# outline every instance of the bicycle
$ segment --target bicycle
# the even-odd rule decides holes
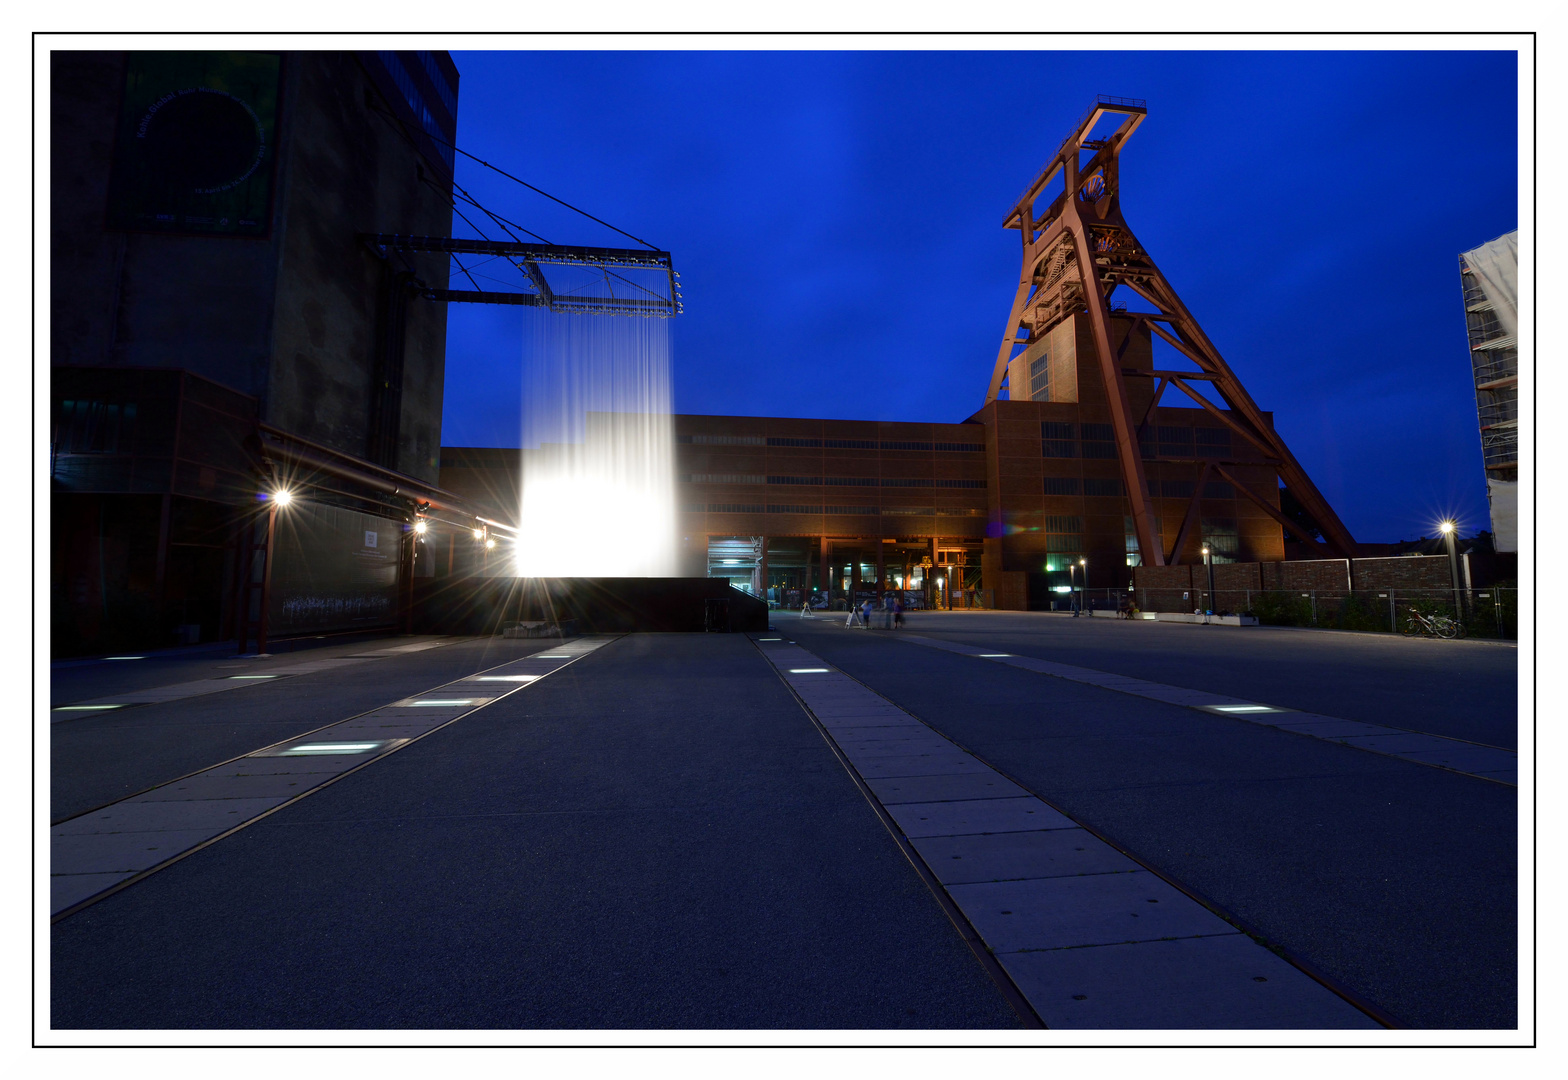
[[[1407,615],[1407,622],[1403,632],[1407,635],[1418,634],[1447,639],[1464,638],[1467,630],[1458,620],[1439,614],[1428,616],[1411,609]]]

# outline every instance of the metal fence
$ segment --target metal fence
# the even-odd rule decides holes
[[[1219,614],[1247,614],[1258,618],[1259,624],[1403,633],[1412,631],[1411,612],[1457,618],[1469,636],[1517,639],[1518,588],[1508,585],[1456,591],[1452,589],[1308,590],[1216,589],[1212,604],[1206,590],[1150,589],[1093,591],[1094,607],[1118,607],[1124,598],[1131,598],[1142,611],[1190,612],[1207,610]]]
[[[887,590],[882,594],[890,604],[895,597],[901,600],[905,611],[936,610],[994,610],[994,592],[989,589],[954,590],[946,592],[934,590],[930,595],[921,590]],[[810,606],[812,610],[847,612],[850,605],[850,599],[840,591],[830,595],[820,593],[811,593]],[[782,599],[770,599],[769,608],[776,610],[800,610],[807,603],[799,589],[774,590],[776,595],[782,594]],[[881,610],[881,603],[875,590],[855,590],[854,603],[857,607],[869,598],[877,610]]]

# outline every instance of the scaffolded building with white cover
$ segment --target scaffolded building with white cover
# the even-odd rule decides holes
[[[1495,550],[1501,552],[1517,552],[1518,410],[1517,285],[1518,235],[1516,230],[1460,255],[1461,277]]]

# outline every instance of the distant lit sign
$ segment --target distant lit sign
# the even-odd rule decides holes
[[[377,548],[378,542],[378,532],[367,530],[364,533],[364,546],[368,548]]]

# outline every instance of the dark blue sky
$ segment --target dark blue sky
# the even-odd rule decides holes
[[[1122,155],[1122,204],[1127,220],[1185,302],[1359,541],[1388,541],[1428,534],[1441,514],[1457,513],[1468,533],[1488,523],[1456,256],[1518,226],[1517,55],[1510,52],[839,52],[460,52],[459,143],[466,149],[674,254],[687,309],[674,325],[675,408],[679,412],[958,422],[981,406],[1019,272],[1019,234],[999,227],[1004,214],[1097,93],[1146,98],[1150,114]],[[443,441],[448,445],[517,445],[527,312],[479,305],[451,306]],[[460,158],[458,181],[489,207],[555,242],[632,246],[624,239]]]

